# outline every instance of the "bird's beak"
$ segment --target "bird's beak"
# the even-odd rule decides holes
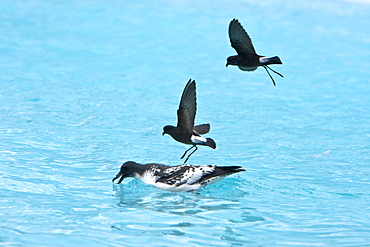
[[[123,173],[119,172],[116,176],[116,177],[112,179],[112,183],[113,182],[117,179],[120,178],[118,182],[116,183],[119,184],[123,181],[123,180],[125,177]]]
[[[163,136],[167,133],[163,132],[162,135]]]
[[[227,62],[226,67],[228,67],[229,63],[228,64]]]

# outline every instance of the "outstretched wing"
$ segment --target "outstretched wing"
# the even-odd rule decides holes
[[[195,132],[200,135],[208,133],[210,130],[210,124],[202,124],[200,125],[194,126],[193,128],[194,132]]]
[[[184,89],[181,99],[178,111],[177,110],[178,120],[177,127],[180,127],[185,129],[190,133],[194,132],[193,131],[194,123],[196,112],[196,84],[195,80],[190,79]]]
[[[229,28],[229,36],[231,44],[232,47],[236,50],[239,55],[251,53],[256,54],[255,50],[252,43],[251,39],[247,33],[237,19],[233,19],[230,23]]]

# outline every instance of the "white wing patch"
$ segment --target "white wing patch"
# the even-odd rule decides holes
[[[204,176],[213,172],[214,172],[215,168],[215,166],[209,166],[205,165],[203,166],[193,167],[192,172],[193,173],[189,174],[189,179],[187,183],[189,184],[193,184],[199,182],[203,176]],[[190,173],[190,170],[187,171]]]
[[[211,183],[215,182],[217,181],[206,180],[208,181],[201,181],[204,176],[214,172],[216,167],[212,165],[197,166],[187,165],[181,165],[183,166],[173,167],[169,168],[164,171],[165,173],[176,172],[182,169],[187,168],[184,172],[178,176],[171,179],[170,183],[161,183],[159,182],[154,184],[154,186],[160,189],[175,192],[197,190],[202,187]]]

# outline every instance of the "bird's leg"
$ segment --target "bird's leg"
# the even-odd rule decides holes
[[[190,153],[184,162],[184,165],[186,163],[192,154],[196,151],[198,150],[196,149],[198,149],[196,145],[192,146],[195,147],[195,150]]]
[[[195,147],[197,146],[194,145],[189,148],[189,149],[185,151],[183,155],[182,155],[180,159],[183,159],[189,150],[190,150]]]
[[[284,76],[280,73],[274,70],[268,66],[266,64],[266,67],[272,71],[277,74],[281,77],[284,78]]]
[[[268,66],[267,65],[263,65],[265,66],[272,71],[277,74],[281,77],[284,78],[284,76],[280,73],[274,70]]]
[[[273,78],[267,69],[268,68],[270,68],[268,66],[264,65],[263,66],[264,70],[265,69],[272,81],[274,86],[276,86],[276,84]]]

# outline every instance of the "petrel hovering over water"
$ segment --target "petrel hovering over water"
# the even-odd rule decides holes
[[[239,166],[230,166],[218,167],[214,165],[206,165],[198,166],[185,164],[177,166],[170,166],[152,163],[143,165],[132,161],[127,161],[121,166],[120,171],[112,181],[113,182],[117,179],[119,179],[117,184],[120,184],[124,178],[133,177],[138,179],[147,184],[152,185],[159,189],[172,192],[195,191],[205,186],[219,181],[225,177],[231,174],[243,171],[246,171]]]
[[[283,75],[272,69],[267,65],[274,64],[283,64],[278,56],[270,57],[261,56],[256,53],[252,43],[251,39],[238,20],[234,18],[230,23],[229,28],[229,36],[232,47],[237,51],[238,55],[231,56],[227,58],[227,62],[226,67],[229,65],[234,65],[238,66],[240,70],[247,71],[252,71],[256,70],[258,66],[262,66],[266,71],[270,77],[275,87],[277,85],[268,70],[269,69],[280,76],[284,77]]]
[[[213,139],[209,138],[205,138],[199,135],[208,133],[210,129],[210,124],[205,124],[194,126],[194,122],[196,113],[196,84],[195,80],[190,79],[184,89],[177,114],[178,118],[177,127],[168,125],[164,127],[162,135],[168,134],[174,139],[179,142],[192,145],[182,156],[181,159],[185,157],[186,154],[190,149],[195,148],[195,150],[191,152],[185,160],[184,163],[186,163],[191,155],[198,149],[196,145],[201,145],[208,146],[214,149],[216,148],[216,144]]]

